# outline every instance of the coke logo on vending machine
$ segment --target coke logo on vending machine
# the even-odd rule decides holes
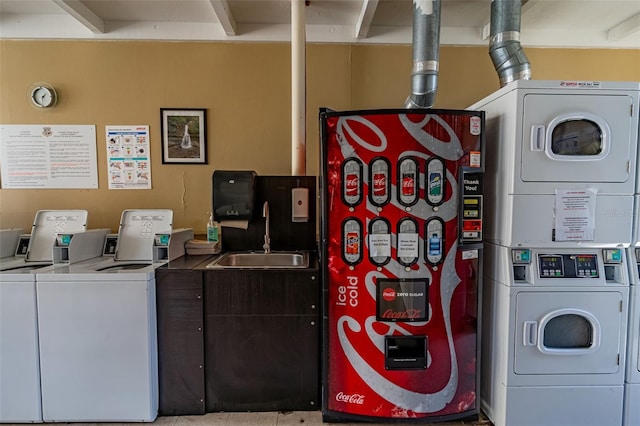
[[[365,403],[364,402],[365,396],[360,394],[346,394],[341,391],[336,396],[336,400],[342,402],[361,405]]]
[[[395,299],[396,297],[396,293],[395,289],[391,288],[385,288],[382,293],[382,295],[383,299],[387,301],[391,301]]]
[[[386,194],[386,176],[383,172],[378,174],[374,175],[373,187],[373,191],[374,195],[379,196],[387,195]]]
[[[355,174],[351,174],[346,177],[346,195],[349,196],[357,196],[358,194],[358,176]]]
[[[402,194],[405,196],[410,196],[414,195],[415,189],[415,181],[412,174],[407,174],[403,176],[402,181]]]

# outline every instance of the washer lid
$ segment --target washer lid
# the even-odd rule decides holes
[[[140,210],[123,210],[119,228],[117,246],[115,256],[115,260],[153,262],[153,250],[156,233],[166,233],[170,234],[172,230],[173,211],[168,209],[144,209]]]
[[[33,224],[28,248],[26,256],[26,261],[45,262],[53,262],[53,249],[57,233],[72,233],[85,231],[87,222],[88,212],[85,210],[42,210],[37,212]]]

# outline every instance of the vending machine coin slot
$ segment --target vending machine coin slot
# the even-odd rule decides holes
[[[362,259],[362,243],[363,232],[362,223],[356,218],[351,217],[344,220],[342,227],[342,255],[344,262],[351,266],[358,264]]]
[[[386,158],[378,157],[372,160],[369,166],[369,199],[372,204],[377,207],[380,208],[389,203],[391,194],[390,187],[390,163]]]
[[[391,228],[388,220],[378,217],[371,220],[369,224],[368,245],[369,260],[377,266],[382,266],[388,263],[391,258]]]
[[[418,370],[427,368],[427,336],[385,336],[385,369],[390,370]]]
[[[353,207],[357,205],[362,201],[363,195],[363,166],[361,161],[356,158],[348,158],[343,162],[341,179],[342,185],[342,199],[345,204],[350,207]]]
[[[417,203],[419,196],[419,165],[416,159],[411,157],[405,157],[399,160],[399,164],[397,168],[397,198],[399,203],[405,207],[409,207]]]
[[[441,263],[444,259],[444,223],[442,219],[438,217],[431,217],[425,224],[425,260],[430,264],[434,266]]]
[[[416,263],[419,257],[419,243],[418,224],[413,218],[405,217],[398,222],[397,229],[397,248],[396,253],[398,262],[405,267],[409,267]]]
[[[425,198],[428,204],[432,206],[438,206],[444,202],[445,198],[445,192],[446,188],[445,181],[445,165],[443,160],[437,157],[434,157],[426,162],[425,183]]]

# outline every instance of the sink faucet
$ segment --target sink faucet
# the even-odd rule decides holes
[[[271,250],[270,247],[270,241],[269,218],[269,206],[268,201],[265,201],[263,207],[263,216],[265,219],[265,228],[264,243],[263,248],[265,253],[269,254]]]

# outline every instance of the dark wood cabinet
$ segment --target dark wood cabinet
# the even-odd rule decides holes
[[[315,410],[320,408],[320,280],[318,268],[300,270],[227,270],[205,271],[204,276],[205,299],[206,411],[250,411]]]
[[[180,258],[156,270],[156,284],[158,348],[159,394],[159,415],[189,415],[205,413],[205,381],[204,372],[205,362],[204,339],[204,309],[203,280],[202,271],[192,269],[209,257],[194,256]]]

